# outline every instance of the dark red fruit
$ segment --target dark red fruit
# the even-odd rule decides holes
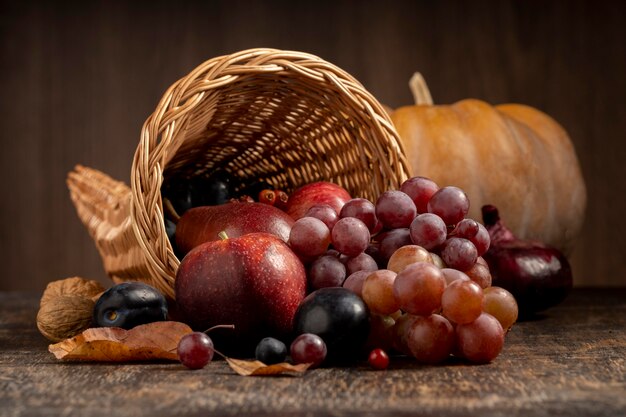
[[[204,333],[200,332],[193,332],[182,337],[178,344],[177,351],[180,362],[189,369],[200,369],[204,367],[212,360],[214,353],[214,346],[210,337]]]
[[[258,196],[258,201],[261,203],[267,204],[273,206],[275,205],[276,198],[276,194],[274,190],[265,189],[260,192]]]
[[[517,239],[500,218],[497,208],[490,205],[482,206],[483,220],[491,238],[491,245],[483,257],[487,262],[492,275],[492,285],[501,287],[512,293],[518,304],[520,317],[527,317],[556,305],[563,301],[571,290],[573,283],[571,267],[566,257],[556,249],[540,242]]]
[[[390,362],[389,357],[383,349],[377,348],[371,351],[368,357],[368,362],[372,368],[380,370],[384,370],[388,367]]]

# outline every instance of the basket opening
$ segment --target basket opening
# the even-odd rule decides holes
[[[348,100],[339,88],[323,80],[313,85],[311,79],[280,73],[252,74],[239,77],[236,81],[209,92],[188,116],[174,141],[181,143],[164,169],[164,184],[188,181],[199,178],[206,178],[222,170],[238,178],[237,189],[260,180],[289,192],[306,183],[322,180],[337,182],[358,196],[372,197],[364,187],[371,187],[376,165],[370,145],[374,142],[362,109]]]

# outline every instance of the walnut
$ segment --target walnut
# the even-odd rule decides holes
[[[98,281],[85,279],[80,277],[72,277],[61,280],[54,281],[48,284],[44,292],[40,301],[40,307],[48,301],[53,298],[66,295],[79,295],[92,298],[102,293],[105,289]]]
[[[104,290],[103,286],[96,281],[75,277],[55,281],[49,284],[43,294],[40,303],[40,307],[37,317],[37,325],[41,333],[50,340],[56,342],[75,336],[91,326],[94,306],[97,299]]]

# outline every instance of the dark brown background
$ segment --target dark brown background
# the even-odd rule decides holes
[[[447,103],[471,96],[494,103],[517,102],[534,106],[555,117],[568,131],[577,149],[588,188],[589,202],[585,226],[573,258],[576,285],[616,286],[626,284],[625,170],[626,144],[626,2],[616,1],[316,1],[312,2],[208,1],[200,2],[118,1],[35,2],[2,0],[0,18],[0,196],[0,253],[3,269],[0,274],[0,290],[41,290],[48,281],[73,275],[92,277],[106,281],[97,252],[76,216],[65,185],[65,176],[77,162],[101,170],[128,183],[130,167],[142,124],[168,86],[207,58],[252,47],[270,47],[299,50],[316,54],[353,74],[382,102],[396,107],[412,101],[406,82],[415,69],[424,73],[436,102]]]

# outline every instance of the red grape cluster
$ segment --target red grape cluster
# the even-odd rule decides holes
[[[439,363],[454,355],[479,363],[489,362],[498,356],[503,346],[505,334],[517,319],[517,304],[512,295],[502,288],[492,287],[490,269],[482,256],[490,246],[489,234],[483,225],[467,216],[469,209],[469,199],[461,189],[451,186],[441,187],[426,177],[413,177],[404,182],[400,189],[383,192],[375,203],[363,198],[355,198],[347,202],[338,214],[331,206],[321,205],[311,207],[304,218],[297,220],[291,231],[289,242],[292,249],[307,265],[309,289],[342,286],[361,296],[371,311],[371,328],[368,346],[411,355],[422,363]]]

